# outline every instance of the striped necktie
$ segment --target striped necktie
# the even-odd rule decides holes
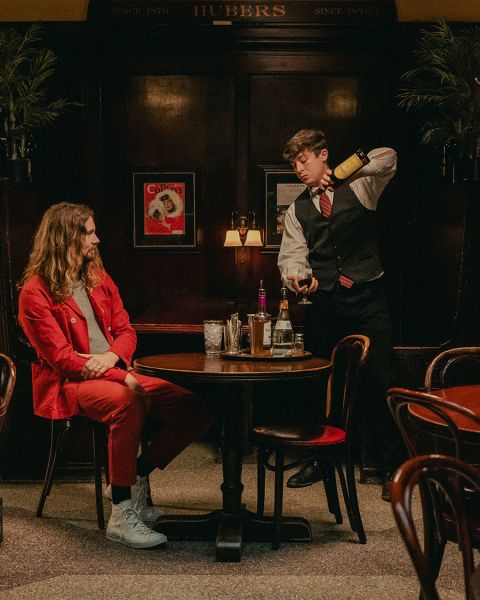
[[[325,218],[329,218],[331,214],[332,210],[332,206],[330,201],[326,193],[322,193],[319,198],[319,202],[320,208],[322,214]]]

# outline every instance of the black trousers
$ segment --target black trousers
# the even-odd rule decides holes
[[[394,376],[392,330],[385,294],[383,278],[369,282],[345,288],[337,284],[332,291],[318,291],[310,297],[313,304],[306,307],[305,330],[305,348],[317,355],[329,357],[336,343],[346,335],[361,334],[369,337],[371,343],[359,397],[361,401],[359,412],[364,416],[356,423],[368,421],[377,465],[387,471],[396,469],[403,460],[405,452],[399,431],[388,408],[385,396],[386,390],[393,385]]]

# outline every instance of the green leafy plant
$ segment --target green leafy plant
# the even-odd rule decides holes
[[[480,27],[474,27],[456,32],[444,21],[440,21],[432,30],[421,30],[422,37],[415,52],[418,63],[417,67],[405,73],[402,77],[404,85],[399,94],[399,105],[407,110],[422,109],[428,120],[423,125],[421,142],[425,145],[455,147],[459,156],[478,157],[480,147]]]
[[[33,133],[36,129],[50,125],[66,108],[78,104],[63,98],[48,102],[47,95],[47,83],[56,70],[57,58],[53,51],[38,45],[42,41],[43,29],[39,24],[32,24],[23,34],[12,28],[0,28],[0,107],[3,123],[3,132],[6,154],[9,159],[27,158],[30,152]]]

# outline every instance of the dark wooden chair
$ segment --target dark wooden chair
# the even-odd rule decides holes
[[[108,472],[108,464],[105,458],[105,442],[107,430],[105,425],[81,416],[74,416],[67,419],[50,419],[51,434],[49,456],[41,495],[37,507],[36,514],[37,518],[42,516],[45,503],[47,497],[50,493],[54,478],[57,462],[65,435],[74,426],[88,427],[91,431],[93,447],[94,479],[95,485],[96,510],[98,529],[105,529],[103,502],[102,477],[102,465],[105,469],[107,484],[109,479]]]
[[[2,430],[5,423],[16,380],[16,367],[12,360],[6,355],[0,353],[0,433]],[[0,497],[0,543],[3,539],[3,517],[2,500]]]
[[[394,517],[415,569],[420,583],[422,600],[440,600],[435,584],[437,576],[437,565],[432,563],[432,557],[427,546],[421,544],[418,537],[416,520],[419,515],[412,515],[412,497],[416,487],[423,497],[426,493],[433,499],[433,512],[423,512],[424,529],[429,530],[438,526],[439,522],[435,515],[447,507],[449,514],[453,516],[452,526],[455,530],[455,537],[462,555],[465,586],[465,599],[473,600],[471,580],[474,569],[472,541],[476,534],[472,531],[471,510],[469,491],[475,493],[480,497],[480,474],[475,468],[452,457],[432,454],[415,457],[404,463],[396,472],[391,489],[391,500]]]
[[[468,409],[455,403],[446,401],[434,395],[401,388],[391,388],[387,394],[387,400],[393,415],[399,427],[409,453],[411,457],[432,454],[442,454],[470,464],[479,473],[478,462],[480,462],[480,417]],[[425,553],[429,555],[429,566],[433,580],[437,579],[443,558],[445,547],[448,541],[458,543],[457,528],[454,513],[448,503],[441,503],[439,494],[431,486],[422,490],[421,499],[423,516],[426,526],[424,530]],[[480,495],[475,491],[465,489],[465,508],[469,520],[472,545],[476,548],[480,548]],[[432,520],[427,515],[435,515]]]
[[[102,483],[102,467],[104,467],[107,485],[109,481],[108,463],[106,459],[105,444],[107,433],[106,425],[77,415],[64,419],[50,419],[50,442],[49,455],[41,494],[36,511],[36,517],[42,517],[46,499],[50,494],[57,466],[57,462],[66,433],[71,431],[73,427],[80,427],[89,429],[92,437],[96,509],[98,529],[105,529]],[[17,330],[17,337],[27,350],[31,361],[37,360],[36,353],[22,329],[18,325]]]
[[[337,492],[335,470],[339,478],[351,528],[356,532],[361,543],[366,543],[366,537],[359,510],[351,446],[352,413],[357,390],[360,371],[366,360],[370,343],[369,338],[359,335],[346,336],[339,342],[332,353],[332,371],[329,381],[329,401],[327,405],[328,416],[326,422],[312,423],[291,427],[270,425],[255,427],[252,432],[252,442],[258,448],[257,507],[257,514],[263,517],[265,490],[265,468],[275,472],[274,523],[272,549],[278,549],[280,544],[282,524],[284,472],[310,461],[320,462],[329,511],[335,515],[337,524],[343,522]],[[305,458],[285,464],[285,451],[297,448],[312,450],[309,458]],[[269,463],[271,455],[275,456],[274,464]],[[345,473],[341,464],[345,462]]]
[[[480,383],[480,347],[458,347],[446,350],[442,352],[433,359],[427,368],[424,386],[427,392],[440,388],[445,388],[457,385],[465,385],[473,383]]]

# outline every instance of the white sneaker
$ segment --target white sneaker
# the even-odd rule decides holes
[[[167,542],[167,537],[160,533],[154,531],[145,525],[133,507],[131,500],[126,500],[118,504],[112,506],[112,511],[110,519],[107,526],[106,536],[109,540],[126,545],[133,548],[154,548]]]
[[[155,523],[164,513],[158,508],[148,504],[148,500],[150,497],[150,491],[147,477],[137,477],[137,482],[131,488],[133,507],[139,515],[144,523],[151,524]],[[105,491],[105,496],[111,500],[112,498],[111,487],[109,484]]]

